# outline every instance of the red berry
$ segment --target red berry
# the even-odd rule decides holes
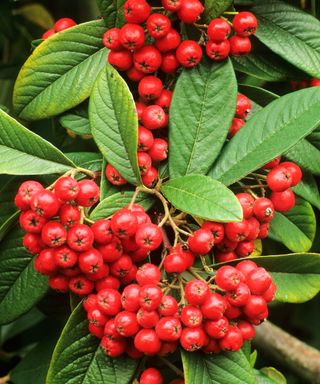
[[[148,173],[148,172],[152,165],[152,160],[150,156],[150,155],[145,152],[138,152],[137,156],[139,169],[142,176]]]
[[[41,38],[44,39],[44,40],[49,38],[55,34],[55,30],[54,29],[50,29],[44,33]]]
[[[120,238],[123,238],[133,236],[136,232],[138,227],[138,223],[135,214],[128,209],[124,208],[122,209],[117,211],[113,216],[111,220],[111,228],[113,233]]]
[[[311,78],[310,81],[310,82],[309,86],[311,87],[315,86],[319,86],[320,84],[320,80],[315,78]]]
[[[258,295],[262,295],[270,286],[271,282],[272,284],[272,279],[270,275],[264,268],[260,267],[259,267],[250,272],[246,277],[246,283],[248,286],[252,294]]]
[[[245,278],[246,278],[248,274],[252,271],[257,269],[257,266],[253,261],[249,260],[244,260],[237,264],[236,269],[240,272],[241,272],[244,277]]]
[[[162,300],[162,292],[160,288],[153,284],[149,284],[141,287],[140,292],[140,306],[145,309],[150,311],[153,310],[157,309],[160,305]]]
[[[108,339],[115,340],[120,339],[122,338],[118,331],[116,327],[115,320],[115,318],[111,318],[113,319],[107,320],[104,324],[104,337],[105,335]]]
[[[258,318],[262,321],[264,315],[267,310],[267,304],[264,298],[260,296],[256,296],[252,295],[253,296],[250,296],[246,304],[243,308],[244,313],[249,319],[253,319]]]
[[[132,53],[127,50],[123,49],[124,50],[114,51],[110,51],[108,55],[108,60],[109,64],[110,64],[120,71],[126,71],[130,69],[132,67],[133,63],[133,58]]]
[[[127,311],[132,312],[137,312],[140,307],[139,301],[140,287],[136,284],[130,284],[124,288],[121,298],[122,303],[122,307]]]
[[[121,277],[122,278],[128,274],[132,268],[133,265],[132,260],[128,255],[123,254],[122,256],[112,263],[110,265],[110,273],[113,275],[117,277]]]
[[[152,132],[148,129],[142,126],[139,126],[138,131],[138,151],[148,151],[152,146],[154,142],[154,138]]]
[[[219,61],[224,59],[228,57],[230,52],[230,44],[228,40],[225,40],[220,42],[216,42],[209,40],[206,44],[206,53],[208,57],[214,60]]]
[[[270,302],[274,300],[276,291],[276,285],[272,282],[267,290],[263,293],[262,297],[267,301],[265,302]]]
[[[143,286],[148,284],[157,283],[159,282],[161,278],[161,274],[159,268],[153,264],[149,263],[146,263],[141,266],[138,270],[137,274],[136,275],[136,279],[139,285]]]
[[[101,347],[103,351],[107,356],[112,357],[117,357],[122,355],[126,350],[127,344],[127,340],[124,338],[113,340],[109,339],[104,336],[101,341]]]
[[[129,340],[128,346],[127,344],[126,352],[129,357],[133,359],[141,359],[143,357],[143,353],[137,350],[133,343],[133,342],[132,338],[131,341],[129,338],[128,342]]]
[[[203,314],[204,317],[211,320],[216,320],[220,319],[223,315],[227,307],[227,302],[226,298],[222,296],[218,293],[210,293],[210,294],[201,306],[201,310]]]
[[[271,200],[267,198],[262,197],[255,200],[253,208],[253,212],[257,219],[261,222],[269,222],[273,219],[274,213],[274,206]]]
[[[221,351],[220,347],[219,346],[218,341],[214,339],[210,339],[208,344],[203,347],[202,350],[205,353],[211,354],[214,353],[220,353]],[[181,383],[179,382],[181,381],[175,381],[170,383],[170,384],[185,384],[183,380]]]
[[[235,352],[239,350],[242,346],[244,340],[243,339],[242,332],[235,326],[230,326],[224,337],[219,341],[219,345],[222,350]]]
[[[142,122],[145,127],[146,128],[152,130],[159,129],[165,127],[167,122],[166,119],[166,115],[164,111],[160,106],[156,105],[151,105],[147,107],[146,107],[142,115]]]
[[[83,295],[87,295],[92,292],[94,288],[94,284],[92,281],[87,278],[83,276],[78,276],[70,279],[69,284],[69,289],[76,294],[81,296]]]
[[[18,193],[15,195],[14,202],[18,209],[24,211],[29,209],[30,208],[30,204],[24,201],[23,200],[23,196]]]
[[[148,172],[144,175],[142,177],[142,181],[145,186],[149,187],[153,187],[156,183],[158,179],[158,172],[156,168],[152,167],[151,167]]]
[[[240,283],[242,281],[243,277],[239,271],[235,268],[231,266],[222,266],[217,270],[215,278],[216,282],[217,285],[221,288],[227,291],[230,291],[236,289]]]
[[[191,24],[195,23],[202,12],[203,12],[204,8],[202,4],[199,0],[184,0],[181,5],[177,12],[178,16],[183,22],[187,24]]]
[[[238,330],[239,328],[242,334],[243,340],[243,341],[252,340],[255,335],[255,330],[252,324],[247,321],[243,320],[240,320],[237,324]]]
[[[240,203],[242,207],[243,212],[243,216],[246,220],[247,219],[253,214],[253,206],[255,201],[253,197],[250,194],[246,193],[237,193],[236,196]]]
[[[70,248],[78,252],[83,252],[88,250],[91,248],[94,241],[94,236],[92,230],[87,225],[83,224],[78,224],[70,228],[67,235],[67,243]]]
[[[183,329],[180,339],[180,343],[183,348],[188,351],[191,352],[195,351],[202,348],[207,342],[208,338],[204,331],[201,327],[195,328],[190,328],[188,327]]]
[[[163,237],[162,234],[161,228],[160,228],[156,225],[151,223],[148,223],[141,225],[136,232],[135,236],[135,240],[138,245],[142,248],[144,248],[150,251],[152,251],[156,249],[161,245]]]
[[[223,240],[224,236],[224,225],[220,223],[206,221],[203,223],[201,228],[209,230],[212,232],[214,239],[214,244],[218,244]]]
[[[145,75],[145,73],[138,71],[133,65],[126,73],[129,79],[135,82],[137,82],[141,80]]]
[[[92,180],[85,179],[78,182],[79,190],[79,192],[75,200],[78,205],[85,207],[89,207],[95,204],[99,199],[100,194],[100,190],[97,184]]]
[[[78,255],[68,247],[67,246],[63,246],[56,249],[55,248],[54,255],[54,260],[55,264],[61,268],[71,268],[75,266],[78,260]]]
[[[158,322],[159,320],[159,315],[157,311],[155,310],[149,311],[142,308],[140,308],[137,313],[137,320],[140,326],[144,328],[154,328]]]
[[[170,19],[166,16],[162,14],[158,13],[152,13],[148,18],[146,24],[146,26],[150,36],[156,39],[162,38],[163,37],[168,33],[171,28],[171,23]]]
[[[244,95],[243,95],[239,93],[237,97],[236,110],[236,117],[244,119],[250,112],[252,108],[250,100]]]
[[[108,275],[97,281],[95,283],[96,290],[99,291],[106,288],[111,288],[117,290],[119,289],[120,285],[120,280],[113,276],[109,275]]]
[[[160,306],[158,310],[160,315],[163,316],[171,316],[175,315],[178,311],[179,307],[178,308],[178,304],[175,298],[169,295],[163,295],[162,300]]]
[[[232,319],[232,320],[235,319],[239,318],[242,314],[240,307],[232,306],[227,300],[227,308],[224,314],[229,320]]]
[[[168,89],[163,89],[161,92],[160,96],[155,100],[155,104],[161,106],[167,114],[169,112],[169,108],[172,100],[172,95],[173,95],[172,91],[166,90]]]
[[[100,327],[103,328],[108,320],[108,318],[100,309],[95,306],[96,307],[94,307],[88,311],[87,316],[89,323],[95,325],[96,327]]]
[[[239,56],[249,54],[251,50],[251,42],[249,38],[247,37],[241,37],[237,35],[231,37],[229,41],[230,43],[230,51],[231,55],[235,56]]]
[[[158,98],[161,94],[163,86],[162,82],[158,77],[154,76],[145,76],[139,83],[138,88],[138,92],[140,96],[143,100],[148,102],[149,101]]]
[[[114,51],[122,50],[122,46],[120,40],[120,29],[118,28],[111,28],[104,33],[103,38],[103,43],[105,46],[107,48]]]
[[[120,312],[121,308],[121,296],[119,292],[113,289],[102,289],[104,290],[100,290],[97,294],[97,305],[100,310],[106,315],[111,316],[113,316]]]
[[[268,235],[268,233],[270,225],[269,223],[264,223],[260,225],[259,233],[258,238],[263,239],[265,239]]]
[[[162,60],[160,51],[152,45],[146,45],[134,53],[134,64],[137,70],[138,70],[145,73],[151,73],[155,72],[160,66]]]
[[[203,318],[203,317],[202,313],[200,309],[194,306],[186,306],[182,309],[180,317],[182,322],[185,326],[193,328],[193,327],[197,327],[201,326]]]
[[[111,242],[105,245],[102,245],[98,246],[98,249],[101,253],[105,262],[113,262],[117,260],[122,256],[123,252],[123,248],[120,239],[114,236]]]
[[[40,273],[48,276],[53,275],[57,272],[58,268],[57,264],[56,264],[54,255],[55,251],[53,249],[47,248],[42,250],[38,256],[34,259],[34,267],[36,271]]]
[[[139,24],[144,22],[149,16],[151,12],[151,8],[149,4],[144,0],[127,0],[123,6],[124,10],[124,16],[125,18],[128,23],[137,23]]]
[[[238,244],[238,242],[229,240],[228,238],[224,238],[217,246],[217,247],[221,252],[226,253],[231,252],[235,250]]]
[[[161,66],[161,70],[165,73],[167,73],[167,74],[176,72],[176,71],[180,64],[179,63],[176,57],[175,52],[171,51],[163,53]],[[178,44],[179,46],[180,41],[180,39]]]
[[[187,250],[183,249],[178,243],[178,245],[170,250],[169,254],[166,255],[164,262],[164,268],[166,272],[171,273],[182,273],[193,265],[194,261],[195,258],[193,254]]]
[[[103,335],[103,327],[100,327],[95,325],[91,323],[88,324],[88,329],[90,333],[100,339],[102,339]]]
[[[230,291],[228,291],[226,295],[227,299],[232,306],[240,307],[246,304],[251,294],[250,291],[249,287],[244,283],[240,283],[234,290]]]
[[[73,205],[69,204],[65,204],[63,205],[62,205],[59,211],[59,216],[61,224],[69,228],[76,224],[79,224],[81,216],[81,214],[79,208]]]
[[[254,242],[251,240],[247,240],[239,243],[235,251],[238,256],[241,257],[247,257],[251,255],[253,253],[254,249]]]
[[[128,337],[134,336],[138,331],[139,329],[140,328],[136,318],[136,314],[131,312],[125,311],[120,311],[116,316],[114,320],[116,328],[118,332],[121,336]]]
[[[175,12],[181,7],[183,0],[162,0],[162,6],[167,10],[173,12]]]
[[[42,241],[40,235],[32,233],[26,233],[23,238],[23,245],[29,252],[33,254],[38,254],[44,247],[45,249],[45,245]]]
[[[91,229],[93,233],[95,241],[99,244],[107,244],[111,242],[113,238],[113,235],[111,229],[111,221],[106,219],[100,219],[95,222],[91,227]]]
[[[210,291],[209,287],[207,283],[201,280],[192,280],[187,283],[185,287],[185,297],[188,303],[192,305],[202,305],[210,295]]]
[[[129,50],[130,51],[134,51],[139,49],[144,46],[145,39],[145,35],[144,30],[140,25],[136,24],[128,23],[123,26],[120,31],[120,41],[123,47]]]
[[[245,121],[243,119],[237,118],[233,118],[230,128],[229,127],[228,137],[231,138],[245,125]]]
[[[290,188],[287,189],[281,192],[272,192],[270,198],[273,204],[275,210],[281,212],[285,212],[291,210],[295,205],[295,196],[293,192]]]
[[[281,166],[286,168],[290,173],[292,177],[292,182],[291,186],[295,186],[301,181],[302,177],[302,172],[300,167],[296,164],[292,162],[283,162],[282,164],[281,162]]]
[[[208,335],[212,338],[216,339],[220,339],[224,337],[229,328],[229,322],[227,318],[223,317],[219,319],[214,321],[215,320],[209,320],[205,322],[204,327],[205,330]]]
[[[60,292],[63,293],[68,292],[69,290],[69,280],[66,276],[60,275],[54,275],[56,276],[51,276],[49,279],[49,284],[50,288]]]
[[[249,228],[249,233],[247,237],[247,240],[254,240],[258,238],[260,230],[260,224],[258,220],[254,217],[251,217],[247,219],[247,221]]]
[[[173,28],[171,28],[167,34],[163,37],[155,41],[155,45],[159,51],[163,52],[164,53],[175,50],[179,45],[181,40],[181,37],[179,33]]]
[[[156,333],[160,340],[166,341],[170,341],[169,342],[178,340],[180,337],[182,332],[182,328],[180,320],[175,317],[162,317],[158,322],[156,325],[155,329]]]
[[[272,191],[281,192],[289,188],[292,184],[292,176],[290,171],[286,168],[280,165],[279,165],[270,170],[267,176],[267,183],[269,187]]]
[[[271,169],[275,167],[280,164],[281,158],[281,156],[279,156],[265,164],[262,168],[265,169]]]
[[[182,66],[189,68],[196,66],[200,61],[202,57],[202,50],[199,44],[192,40],[184,40],[179,46],[176,51],[176,55],[177,59]],[[185,2],[188,1],[188,2],[191,0],[185,0]]]
[[[214,255],[215,261],[216,263],[220,263],[230,261],[237,259],[237,254],[236,256],[235,252],[222,252],[216,251]]]
[[[82,272],[88,274],[93,274],[95,273],[102,267],[103,263],[103,258],[100,252],[93,248],[89,250],[80,254],[79,257],[79,266]]]
[[[58,222],[50,221],[45,224],[42,230],[41,234],[41,238],[44,244],[48,245],[47,246],[55,248],[59,247],[65,243],[67,238],[67,232],[63,226],[59,223]]]
[[[239,242],[245,240],[249,233],[249,227],[246,219],[244,219],[240,222],[234,222],[226,223],[225,226],[225,233],[228,239],[235,242]]]
[[[119,186],[126,184],[127,182],[114,167],[110,164],[109,163],[106,167],[105,173],[108,180],[111,184]]]
[[[42,190],[33,196],[33,197],[30,205],[32,210],[37,213],[37,214],[46,218],[50,218],[54,216],[58,213],[60,206],[60,204],[57,198],[54,193],[48,190]]]
[[[135,335],[134,340],[134,344],[137,349],[145,354],[150,356],[155,355],[160,351],[161,346],[161,342],[156,333],[153,329],[142,329]]]
[[[214,244],[214,238],[212,232],[208,229],[201,228],[201,229],[195,231],[188,239],[188,245],[191,251],[196,254],[202,254],[200,255],[206,254],[210,252]]]
[[[159,370],[158,370],[154,368],[149,368],[142,372],[139,382],[141,384],[163,384],[163,378]]]
[[[68,177],[62,177],[57,180],[54,187],[54,191],[59,200],[66,202],[72,200],[74,200],[77,196],[79,192],[79,188],[77,180],[67,176]]]
[[[44,190],[43,186],[39,183],[40,182],[30,180],[25,182],[23,182],[20,186],[17,195],[21,196],[20,197],[20,201],[22,205],[26,207],[24,210],[29,208],[32,198],[39,192]]]
[[[148,153],[153,161],[162,161],[166,159],[168,155],[168,143],[166,140],[159,138],[155,138],[152,147],[149,149]]]
[[[231,32],[231,28],[227,21],[221,18],[215,18],[209,23],[207,31],[208,37],[208,38],[216,43],[219,43],[227,39],[228,39],[229,36]]]
[[[248,36],[252,35],[256,32],[258,24],[258,22],[255,16],[255,15],[250,12],[240,12],[234,17],[233,22],[233,27],[236,34],[240,36]]]
[[[26,211],[21,213],[19,219],[20,226],[27,232],[36,233],[41,233],[43,227],[47,221],[44,217],[40,216],[33,211],[32,210],[28,210]]]
[[[72,19],[70,18],[61,18],[55,23],[54,28],[54,29],[56,33],[70,28],[78,24]]]

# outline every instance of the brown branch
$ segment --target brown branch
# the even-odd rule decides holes
[[[256,335],[254,339],[254,344],[261,352],[265,353],[280,363],[285,365],[299,376],[313,384],[320,384],[320,351],[314,348],[309,346],[281,329],[275,325],[268,321],[256,327]]]

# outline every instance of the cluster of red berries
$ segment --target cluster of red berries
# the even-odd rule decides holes
[[[236,108],[235,116],[232,121],[230,128],[229,127],[228,137],[231,138],[245,125],[245,120],[251,111],[252,108],[250,100],[244,95],[239,93],[237,97]]]
[[[96,294],[90,294],[83,304],[88,316],[90,332],[101,339],[101,347],[108,356],[114,357],[119,356],[126,352],[131,358],[139,358],[145,355],[151,356],[156,355],[164,356],[175,351],[179,343],[185,350],[192,352],[201,349],[208,353],[224,350],[235,351],[241,348],[244,341],[253,338],[254,334],[253,324],[257,325],[268,316],[268,310],[267,303],[273,300],[276,289],[271,277],[264,268],[259,268],[254,262],[246,260],[239,263],[235,268],[231,266],[224,266],[217,270],[215,277],[215,291],[211,291],[209,283],[203,280],[191,280],[185,286],[184,293],[187,304],[180,306],[174,297],[163,293],[159,286],[161,275],[159,268],[153,264],[149,263],[143,264],[138,270],[135,277],[137,284],[127,285],[120,294],[118,290],[111,288],[100,289]]]
[[[140,100],[136,102],[136,109],[139,121],[138,134],[138,151],[137,158],[143,184],[148,187],[152,187],[156,182],[158,178],[158,169],[159,163],[167,158],[168,152],[168,142],[166,137],[167,133],[163,128],[167,128],[169,117],[168,113],[172,97],[172,91],[163,88],[162,82],[158,77],[150,75],[142,78],[139,83],[138,90]],[[114,167],[108,164],[106,168],[106,176],[110,183],[119,186],[126,184],[127,182]]]
[[[158,369],[151,367],[153,368],[148,368],[143,371],[140,376],[139,380],[139,384],[162,384],[165,382],[161,373]],[[169,382],[169,384],[185,384],[185,381],[182,379],[175,379]]]
[[[44,40],[49,38],[56,33],[57,33],[75,26],[78,24],[72,19],[70,18],[62,18],[58,20],[57,20],[52,29],[50,29],[43,34],[42,37]]]
[[[177,18],[186,24],[194,24],[199,18],[204,9],[202,3],[198,0],[162,0],[163,9],[170,17],[162,13],[152,13],[152,7],[144,0],[127,0],[124,5],[124,16],[127,22],[122,28],[111,28],[103,36],[104,45],[111,50],[107,61],[121,71],[126,71],[129,78],[134,81],[140,80],[144,76],[160,69],[165,73],[174,73],[181,66],[189,68],[196,66],[201,60],[203,52],[200,44],[193,40],[187,40],[181,41],[181,34],[171,25]],[[254,34],[258,25],[256,17],[251,12],[240,12],[234,17],[233,22],[234,35],[228,40],[231,33],[231,23],[223,18],[217,18],[212,20],[209,25],[202,25],[203,28],[207,28],[207,34],[203,33],[205,35],[204,42],[207,56],[215,60],[225,59],[229,54],[236,55],[248,54],[251,50],[251,44],[249,36]]]

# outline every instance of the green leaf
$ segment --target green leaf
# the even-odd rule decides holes
[[[138,361],[127,357],[111,358],[106,357],[99,345],[100,340],[88,332],[88,323],[85,312],[82,308],[81,302],[72,313],[67,323],[55,348],[45,384],[131,384],[132,377],[138,365]]]
[[[242,350],[235,352],[226,352],[215,355],[209,355],[199,352],[190,353],[182,350],[182,359],[186,384],[202,383],[219,384],[256,384],[254,376],[248,360]]]
[[[88,111],[88,105],[86,102],[62,115],[59,119],[59,123],[66,129],[70,130],[78,135],[91,135],[91,131],[89,122]]]
[[[178,209],[201,218],[221,222],[241,221],[242,217],[242,210],[239,202],[231,190],[227,188],[221,183],[206,176],[200,175],[189,175],[170,180],[161,186],[161,190],[166,198]]]
[[[100,202],[91,213],[90,217],[92,220],[96,220],[109,217],[118,210],[125,207],[131,202],[134,192],[132,191],[122,191],[124,192],[119,192],[111,195]],[[144,193],[139,193],[135,202],[143,206],[147,210],[151,208],[155,201],[152,195]]]
[[[0,109],[0,155],[2,159],[0,166],[0,173],[4,174],[21,175],[47,174],[56,173],[63,173],[71,169],[75,165],[65,155],[50,143],[21,125],[21,124]]]
[[[259,26],[255,36],[274,52],[287,61],[312,76],[320,78],[320,42],[319,38],[320,32],[320,22],[309,14],[287,3],[277,0],[271,0],[267,2],[263,1],[259,1],[257,5],[252,8],[252,12],[258,17]]]
[[[204,6],[205,4],[205,6],[203,14],[205,21],[209,23],[211,20],[218,17],[225,11],[230,7],[233,1],[231,0],[205,0]]]
[[[282,243],[293,252],[307,252],[311,247],[315,236],[316,228],[316,220],[314,212],[311,205],[301,198],[297,198],[295,207],[291,210],[283,214],[276,212],[274,218],[270,224],[269,237]]]
[[[9,323],[28,311],[44,296],[48,289],[48,281],[47,277],[41,275],[34,270],[33,263],[34,256],[26,251],[22,244],[22,231],[14,228],[6,238],[6,241],[0,244],[0,324]]]
[[[169,172],[171,178],[191,174],[206,174],[212,164],[218,155],[225,141],[235,110],[237,91],[237,85],[231,62],[227,62],[211,64],[204,63],[191,70],[184,70],[176,84],[170,109],[169,150]]]
[[[320,127],[319,125],[308,137],[308,141],[310,141],[313,145],[319,149],[320,149]]]
[[[281,97],[270,91],[256,86],[246,85],[240,84],[239,87],[239,92],[241,92],[260,106],[263,107],[267,106],[268,104],[277,99]]]
[[[303,177],[299,184],[291,189],[296,193],[296,195],[300,196],[320,210],[320,196],[318,186],[316,181],[312,174],[305,171],[303,173]]]
[[[308,138],[307,138],[300,141],[293,147],[286,152],[285,155],[289,160],[296,162],[299,166],[308,171],[316,175],[320,175],[320,151],[314,145],[309,142]]]
[[[107,50],[103,48],[102,39],[105,28],[103,21],[99,20],[82,24],[61,32],[42,42],[34,51],[22,68],[16,81],[13,98],[15,110],[21,118],[28,120],[35,120],[57,115],[83,102],[90,94],[96,77],[107,61]]]
[[[305,74],[287,62],[282,59],[277,55],[268,50],[267,52],[262,52],[252,53],[248,55],[240,56],[236,56],[232,57],[232,60],[235,70],[266,81],[275,82],[284,80],[290,78],[299,79],[297,78],[305,79]]]
[[[209,173],[209,175],[227,185],[231,184],[257,169],[277,156],[287,151],[304,137],[310,133],[320,122],[320,116],[319,112],[320,104],[320,91],[319,87],[313,87],[288,94],[272,102],[253,116],[237,134],[224,148],[220,156]]]
[[[97,4],[100,10],[101,14],[104,19],[106,27],[109,29],[115,27],[121,27],[125,22],[125,20],[123,10],[123,6],[125,2],[125,0],[97,0]]]
[[[271,379],[274,383],[279,384],[286,384],[287,382],[287,381],[283,374],[274,368],[272,367],[265,367],[259,370],[266,376]]]
[[[133,97],[126,83],[116,70],[112,66],[108,64],[98,77],[90,97],[89,114],[91,129],[94,139],[103,155],[119,172],[127,181],[133,184],[140,184],[140,173],[137,161],[138,129],[138,120]]]
[[[102,158],[101,154],[94,152],[68,152],[70,153],[66,153],[66,156],[79,166],[81,167],[95,172],[100,171],[102,162]]]

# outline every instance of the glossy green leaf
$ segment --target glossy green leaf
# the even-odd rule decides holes
[[[255,375],[257,382],[257,384],[286,384],[287,382],[285,378],[281,372],[272,367],[266,367],[259,370],[254,370]]]
[[[320,78],[320,42],[319,38],[320,30],[320,22],[315,18],[306,12],[287,3],[277,0],[271,0],[267,2],[260,0],[257,5],[252,8],[252,12],[258,17],[259,26],[255,36],[274,52],[287,61],[312,76]]]
[[[215,355],[211,355],[198,352],[190,353],[182,350],[182,359],[186,384],[202,383],[219,384],[256,384],[254,376],[248,360],[242,350],[235,352],[226,352]]]
[[[0,174],[23,175],[45,174],[58,173],[63,173],[71,169],[75,165],[64,154],[50,143],[21,125],[21,124],[3,111],[0,109],[0,154],[1,158],[0,167]]]
[[[270,103],[271,102],[279,98],[281,96],[279,96],[274,93],[270,91],[256,86],[246,85],[240,84],[239,87],[239,92],[240,92],[245,95],[259,105],[259,106],[264,107]]]
[[[90,94],[96,77],[107,61],[107,52],[102,43],[102,36],[105,31],[105,27],[102,19],[78,25],[59,33],[44,41],[35,49],[22,68],[16,81],[13,98],[15,110],[20,117],[27,120],[35,120],[57,115],[83,102]]]
[[[91,213],[90,217],[92,220],[96,220],[109,217],[115,212],[120,209],[126,206],[131,202],[134,192],[132,191],[122,191],[124,192],[119,192],[111,195],[100,202]],[[155,200],[152,195],[144,193],[139,193],[135,202],[143,206],[146,210],[150,209],[153,204],[154,204]]]
[[[41,275],[34,270],[33,263],[34,256],[26,251],[22,244],[22,238],[23,234],[21,230],[14,229],[6,237],[6,241],[0,244],[0,324],[9,323],[28,311],[44,296],[48,289],[48,281],[47,277]]]
[[[14,198],[21,183],[21,180],[15,176],[7,175],[0,175],[0,203],[1,207],[0,214],[0,228],[13,214],[17,212],[17,208],[14,203]]]
[[[290,160],[297,163],[300,167],[316,175],[320,175],[320,150],[316,148],[313,144],[309,142],[308,138],[307,138],[300,141],[293,147],[284,154]]]
[[[191,70],[186,70],[180,75],[175,88],[170,108],[169,151],[169,172],[171,178],[191,174],[206,174],[212,164],[218,155],[225,141],[235,110],[237,91],[237,85],[231,62],[227,61],[222,63],[210,64],[206,62]]]
[[[299,184],[296,186],[292,188],[295,194],[303,198],[310,203],[316,207],[320,210],[320,196],[318,186],[316,181],[312,174],[305,171],[303,173],[303,177]]]
[[[73,132],[78,135],[90,135],[91,133],[88,114],[88,107],[87,102],[69,111],[64,114],[59,118],[59,122],[64,128]]]
[[[280,154],[282,154],[287,151],[319,125],[320,119],[319,109],[320,107],[320,90],[318,86],[288,94],[272,102],[253,116],[229,143],[225,146],[220,156],[209,173],[209,175],[227,185],[231,184],[257,169]]]
[[[161,190],[165,197],[169,200],[172,205],[180,210],[204,219],[221,222],[241,221],[242,217],[242,210],[238,200],[235,196],[232,191],[227,188],[221,183],[206,176],[202,175],[189,175],[173,179],[162,185]]]
[[[65,154],[66,156],[80,167],[90,170],[95,172],[100,171],[102,163],[102,158],[101,154],[94,152],[69,152]]]
[[[307,138],[309,142],[313,144],[316,148],[320,149],[320,126],[318,126]]]
[[[232,2],[232,0],[205,0],[204,6],[205,4],[203,15],[206,22],[210,22],[213,19],[218,17],[231,6]]]
[[[97,4],[101,13],[102,17],[104,18],[105,24],[108,29],[110,28],[117,27],[121,27],[125,22],[123,11],[123,6],[125,2],[125,0],[97,0]]]
[[[81,302],[72,313],[67,323],[55,348],[45,384],[130,384],[139,361],[127,357],[111,358],[106,357],[99,345],[100,340],[89,333],[87,318]]]
[[[93,137],[103,155],[119,172],[127,181],[133,184],[140,184],[140,173],[137,161],[138,129],[138,120],[133,97],[126,83],[116,70],[112,66],[108,64],[98,77],[94,87],[90,98],[89,113],[90,124]]]
[[[293,209],[283,214],[276,212],[274,217],[270,224],[269,236],[273,239],[281,242],[289,249],[294,252],[307,252],[311,247],[315,236],[316,228],[316,220],[314,212],[311,205],[301,198],[296,198],[296,203]]]

